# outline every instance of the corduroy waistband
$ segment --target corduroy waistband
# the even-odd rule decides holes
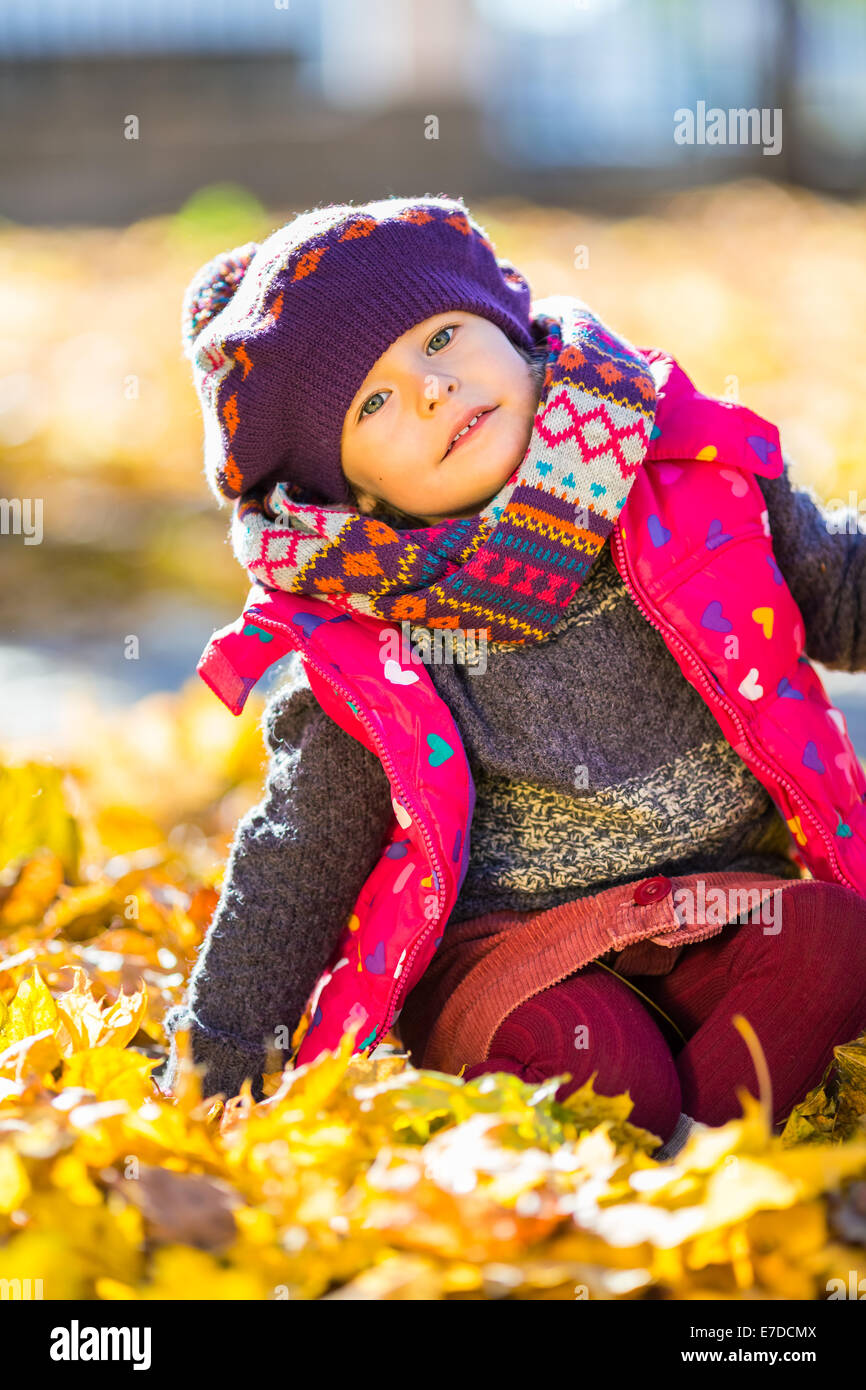
[[[758,909],[774,891],[787,889],[809,880],[751,873],[719,872],[670,878],[653,875],[535,913],[498,912],[476,917],[449,928],[436,956],[405,1002],[398,1021],[398,1034],[416,1066],[452,1073],[487,1057],[491,1039],[502,1022],[519,1004],[608,953],[618,953],[616,961],[624,963],[633,943],[646,942],[679,955],[681,948],[720,933],[726,924]]]

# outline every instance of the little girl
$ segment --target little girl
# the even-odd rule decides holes
[[[858,532],[833,530],[809,493],[791,487],[776,428],[744,407],[703,396],[668,354],[634,347],[568,294],[531,303],[529,286],[458,200],[428,197],[319,208],[202,268],[184,297],[184,335],[205,420],[205,472],[217,498],[233,501],[232,546],[254,584],[241,619],[212,637],[198,671],[235,714],[267,666],[291,653],[289,680],[270,698],[263,725],[271,754],[264,797],[238,824],[218,905],[190,980],[187,1003],[169,1012],[167,1032],[188,1028],[207,1094],[235,1095],[247,1076],[260,1100],[262,1071],[310,1061],[354,1028],[354,1049],[368,1051],[393,1027],[414,1065],[471,1077],[504,1070],[533,1082],[568,1072],[558,1099],[593,1076],[597,1092],[632,1095],[632,1118],[676,1150],[695,1123],[718,1125],[741,1114],[740,1088],[757,1091],[751,1054],[731,1018],[745,1015],[767,1057],[776,1125],[819,1079],[834,1050],[866,1026],[866,778],[807,655],[837,669],[866,670],[866,542]],[[174,1045],[161,1083],[170,1089],[177,1061]]]

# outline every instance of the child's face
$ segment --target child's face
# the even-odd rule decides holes
[[[341,461],[345,476],[356,488],[362,512],[368,511],[378,499],[431,525],[442,519],[475,515],[497,494],[521,462],[529,443],[539,392],[531,367],[500,328],[488,319],[466,311],[448,310],[419,322],[392,343],[368,374],[346,413],[341,436]],[[453,437],[469,416],[489,410],[447,454]]]

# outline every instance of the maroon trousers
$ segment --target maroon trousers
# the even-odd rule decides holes
[[[717,936],[687,947],[669,975],[632,975],[633,983],[675,1022],[686,1042],[620,978],[594,962],[518,1006],[497,1029],[486,1059],[465,1068],[465,1080],[486,1072],[505,1071],[535,1082],[566,1071],[573,1077],[556,1092],[560,1100],[595,1073],[594,1090],[607,1096],[628,1091],[635,1105],[629,1120],[667,1140],[681,1112],[714,1127],[742,1115],[736,1091],[743,1086],[757,1097],[758,1084],[750,1052],[731,1018],[742,1013],[754,1029],[766,1058],[772,1085],[774,1124],[779,1127],[792,1109],[820,1079],[836,1047],[866,1031],[866,898],[840,884],[809,880],[782,894],[781,929],[769,934],[758,916],[727,925]]]

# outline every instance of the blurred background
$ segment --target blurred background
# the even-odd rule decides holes
[[[43,498],[43,538],[0,533],[0,737],[7,752],[100,764],[100,798],[139,805],[165,827],[183,817],[225,835],[259,790],[263,756],[254,700],[240,722],[226,712],[193,673],[210,631],[236,618],[249,586],[228,545],[229,510],[217,508],[201,473],[201,419],[179,339],[183,288],[202,262],[322,203],[438,193],[462,197],[497,245],[528,277],[536,294],[576,293],[632,342],[672,352],[706,394],[735,396],[779,425],[794,479],[828,503],[866,483],[861,412],[866,378],[866,4],[860,0],[436,0],[2,0],[0,21],[0,498]],[[700,113],[711,108],[763,110],[777,142],[713,143],[701,138]],[[866,756],[864,676],[820,671]],[[699,138],[678,144],[675,112],[695,111]]]

